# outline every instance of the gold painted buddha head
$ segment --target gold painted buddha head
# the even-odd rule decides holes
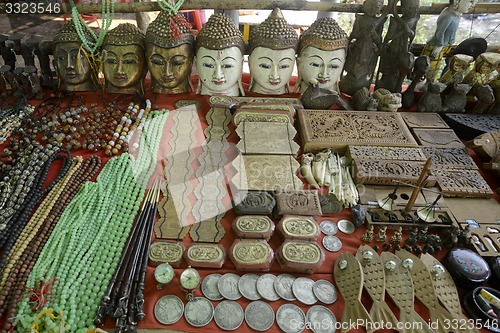
[[[74,24],[70,21],[63,25],[61,29],[57,31],[53,39],[54,49],[54,57],[53,64],[56,70],[57,75],[59,79],[59,88],[69,91],[96,91],[99,85],[97,77],[97,68],[91,61],[86,52],[82,46],[82,42],[76,31]],[[91,34],[85,33],[86,39],[93,40]]]
[[[104,39],[102,53],[102,68],[105,80],[105,92],[110,93],[135,94],[144,94],[144,89],[143,85],[145,76],[147,72],[145,53],[145,42],[144,35],[135,25],[128,23],[122,23],[115,28],[109,31]]]
[[[297,54],[298,76],[297,84],[294,90],[299,90],[302,94],[307,88],[311,80],[316,80],[320,88],[326,89],[330,91],[338,92],[338,81],[342,73],[345,61],[348,42],[348,38],[346,33],[333,18],[327,17],[316,19],[316,21],[300,36]]]
[[[147,65],[151,75],[151,88],[156,93],[175,94],[188,92],[193,89],[190,80],[190,76],[194,55],[194,36],[188,23],[182,14],[173,14],[165,12],[161,12],[158,16],[149,26],[146,32],[146,55]]]
[[[289,81],[292,74],[295,61],[295,53],[298,42],[298,38],[297,34],[291,25],[286,22],[280,9],[276,8],[272,12],[267,19],[252,31],[249,42],[250,52],[249,59],[249,63],[251,78],[250,90],[258,93],[276,95],[283,94],[289,90]]]
[[[243,67],[244,42],[242,34],[236,27],[230,17],[225,14],[221,13],[212,15],[197,36],[196,43],[196,64],[199,76],[197,92],[203,95],[215,95],[238,96],[244,93],[241,82]]]

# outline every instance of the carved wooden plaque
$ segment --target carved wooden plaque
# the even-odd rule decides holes
[[[294,124],[293,119],[287,111],[282,111],[278,110],[271,112],[260,110],[242,110],[236,111],[234,115],[232,120],[236,128],[241,122],[270,122],[289,123]]]
[[[264,239],[268,241],[271,237],[274,231],[275,227],[274,223],[269,217],[260,215],[247,215],[243,216],[240,216],[233,221],[232,228],[237,238],[260,239]]]
[[[278,104],[288,104],[292,105],[295,109],[299,109],[304,108],[299,98],[272,97],[232,97],[237,103],[239,105],[247,104],[252,103]]]
[[[426,157],[432,159],[432,163],[431,168],[455,169],[478,169],[476,164],[467,152],[465,148],[446,148],[426,147],[422,147],[423,150]]]
[[[194,242],[200,242],[217,243],[223,238],[225,234],[225,230],[221,223],[222,216],[224,215],[221,215],[193,224],[190,230],[190,236]]]
[[[311,216],[285,215],[278,224],[277,229],[282,237],[285,239],[291,239],[302,240],[315,241],[319,236],[319,228],[317,223],[315,219]]]
[[[314,273],[322,264],[325,258],[325,254],[318,244],[314,242],[295,240],[287,240],[278,248],[276,257],[279,263],[282,268],[287,268],[291,270],[310,274]]]
[[[351,145],[348,149],[348,154],[351,159],[363,158],[361,159],[389,160],[418,161],[426,161],[427,158],[421,148],[405,147],[390,147],[368,146],[359,146]]]
[[[402,117],[408,126],[412,128],[449,128],[449,127],[439,114],[435,113],[410,112],[409,112],[401,113]]]
[[[443,118],[448,124],[451,128],[455,130],[458,135],[465,140],[471,140],[477,136],[488,132],[493,131],[500,130],[500,115],[469,114],[443,114]]]
[[[272,112],[277,111],[284,111],[288,112],[291,117],[292,118],[293,118],[296,112],[296,110],[292,104],[288,103],[284,104],[280,103],[248,103],[240,105],[236,112],[240,110],[260,110],[272,113]]]
[[[214,268],[218,268],[222,267],[226,257],[226,252],[223,246],[219,244],[192,243],[186,250],[184,254],[185,259],[189,266],[197,267]]]
[[[156,238],[163,239],[169,239],[182,240],[186,235],[189,231],[190,226],[188,225],[185,226],[181,225],[173,200],[170,199],[170,193],[167,188],[167,195],[160,202],[158,206],[158,210],[160,218],[156,222],[154,226],[154,230]]]
[[[300,166],[293,156],[283,155],[241,155],[234,159],[232,164],[237,171],[231,182],[240,190],[272,191],[279,190],[298,190],[303,188],[303,183],[297,176],[297,172]]]
[[[233,208],[236,215],[251,215],[255,214],[270,215],[275,207],[276,203],[274,196],[267,192],[261,191],[241,191],[233,194]]]
[[[400,113],[353,111],[323,110],[299,110],[298,113],[300,124],[300,132],[305,152],[313,152],[321,150],[325,148],[330,148],[336,151],[345,151],[348,145],[400,146],[411,147],[416,147],[417,144],[401,117]]]
[[[246,271],[269,271],[274,258],[274,253],[272,249],[265,240],[235,240],[229,251],[229,256],[237,270]]]
[[[423,169],[424,162],[389,160],[354,159],[353,161],[355,170],[354,177],[356,183],[367,184],[394,185],[399,183],[404,184],[416,185],[418,179]],[[436,179],[434,176],[430,176],[425,183],[425,186],[430,187],[436,183]]]
[[[184,247],[181,243],[165,241],[156,241],[151,244],[150,249],[149,255],[150,265],[155,266],[167,262],[174,267],[178,267],[182,261],[184,252]]]
[[[290,190],[286,191],[276,191],[275,195],[276,199],[276,207],[277,215],[292,214],[303,215],[318,216],[322,215],[320,203],[317,190]]]
[[[236,132],[240,138],[240,140],[237,147],[242,154],[267,154],[290,155],[296,156],[300,146],[293,140],[297,132],[291,123],[260,122],[250,122],[246,121],[239,124]]]
[[[443,170],[434,170],[434,173],[438,181],[438,184],[441,189],[441,191],[445,196],[474,197],[492,197],[493,192],[478,170],[447,169]]]
[[[421,146],[429,146],[443,148],[457,148],[464,147],[464,145],[452,129],[430,129],[414,128],[413,131],[417,140]]]

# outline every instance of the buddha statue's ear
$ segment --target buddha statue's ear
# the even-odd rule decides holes
[[[285,91],[286,93],[290,93],[291,89],[290,91],[290,87],[289,82],[285,84]]]
[[[238,85],[240,92],[241,96],[245,96],[245,92],[242,85],[242,81],[241,76],[238,80]]]
[[[293,90],[293,93],[298,93],[300,92],[300,88],[303,80],[302,79],[300,73],[298,74],[298,78]]]
[[[253,76],[251,73],[250,82],[249,89],[250,91],[253,87],[254,85],[254,81]]]
[[[197,84],[196,94],[200,94],[202,89],[202,82],[200,77],[198,77],[198,86]],[[191,82],[190,79],[189,82]]]

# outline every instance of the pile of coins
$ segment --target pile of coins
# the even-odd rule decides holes
[[[338,252],[342,247],[342,242],[338,237],[334,236],[340,231],[345,234],[351,234],[355,232],[355,227],[353,223],[348,220],[342,219],[336,223],[330,220],[323,220],[319,225],[321,232],[325,235],[322,240],[322,244],[324,248],[330,252]]]

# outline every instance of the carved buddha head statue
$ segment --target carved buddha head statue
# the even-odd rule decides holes
[[[87,53],[82,46],[82,42],[76,31],[74,24],[68,21],[55,35],[53,40],[54,46],[54,57],[53,64],[60,82],[59,87],[68,91],[96,91],[98,87],[97,70],[96,66],[90,63]],[[92,35],[85,33],[87,39],[92,41]]]
[[[216,95],[239,96],[240,92],[244,96],[244,92],[241,83],[241,79],[243,67],[244,42],[242,34],[236,27],[230,17],[225,14],[221,13],[212,15],[197,36],[196,43],[196,64],[199,75],[199,79],[197,91],[203,95]]]
[[[249,44],[250,48],[249,63],[251,78],[250,90],[257,93],[276,95],[283,94],[289,90],[289,81],[292,74],[295,61],[295,54],[298,42],[298,36],[294,29],[285,20],[279,8],[275,8],[266,20],[253,30],[250,37]]]
[[[194,56],[194,36],[188,23],[182,14],[173,14],[165,12],[161,12],[158,16],[149,26],[146,32],[146,56],[148,68],[151,74],[151,88],[156,93],[176,94],[189,92],[191,88],[190,76],[192,64]]]
[[[299,40],[297,61],[298,65],[298,81],[295,90],[299,90],[302,93],[306,90],[311,80],[316,80],[321,88],[331,91],[338,92],[338,81],[342,72],[345,61],[348,42],[347,35],[334,19],[329,17],[324,17],[316,20],[302,35]]]
[[[122,23],[115,28],[109,31],[104,39],[102,54],[102,65],[105,81],[105,92],[112,93],[135,94],[135,93],[144,94],[143,83],[147,70],[145,55],[145,44],[144,35],[135,25],[128,23]]]

